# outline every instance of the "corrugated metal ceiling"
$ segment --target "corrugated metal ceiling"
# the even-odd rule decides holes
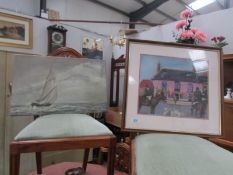
[[[179,20],[179,13],[183,10],[187,8],[190,3],[196,1],[194,0],[88,0],[90,1],[97,4],[98,5],[107,5],[104,7],[108,8],[109,7],[113,9],[111,10],[118,10],[118,12],[123,14],[131,18],[133,12],[137,12],[136,15],[139,18],[135,21],[141,20],[145,20],[149,22],[150,23],[154,23],[165,24],[174,21]],[[200,15],[205,14],[224,9],[233,7],[233,0],[216,0],[215,2],[196,11],[194,11],[194,15]],[[158,1],[157,6],[155,5],[153,9],[154,10],[151,10],[148,4],[154,5],[155,1]],[[144,7],[144,9],[140,11],[138,10]],[[134,17],[135,19],[135,14],[134,13]],[[144,16],[142,17],[139,16]]]

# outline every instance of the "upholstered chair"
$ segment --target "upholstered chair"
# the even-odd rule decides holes
[[[86,114],[76,113],[63,113],[65,114],[54,113],[50,111],[48,114],[44,113],[41,115],[36,114],[34,116],[36,119],[17,134],[14,139],[10,145],[10,175],[19,175],[20,161],[20,155],[23,153],[29,153],[36,152],[37,173],[42,175],[42,161],[41,152],[52,151],[68,150],[77,149],[85,149],[83,163],[82,167],[85,172],[87,167],[88,156],[90,148],[108,147],[109,151],[108,158],[107,175],[114,175],[114,165],[115,149],[116,141],[115,137],[109,129],[104,125],[91,116]],[[55,56],[76,57],[82,57],[81,54],[74,50],[69,48],[62,48],[49,55]],[[14,89],[14,83],[13,86]]]

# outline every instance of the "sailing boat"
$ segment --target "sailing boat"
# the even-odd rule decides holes
[[[46,79],[45,83],[43,87],[42,92],[38,99],[31,103],[31,106],[34,107],[34,106],[39,107],[44,107],[49,106],[56,101],[57,97],[57,91],[56,78],[54,73],[51,68],[49,72],[49,73]]]

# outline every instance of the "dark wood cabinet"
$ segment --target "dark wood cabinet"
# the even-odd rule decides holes
[[[224,100],[223,111],[224,109],[223,125],[223,138],[225,139],[233,142],[233,100]]]
[[[224,98],[223,111],[223,138],[229,141],[232,141],[233,143],[233,98],[229,100],[225,99]],[[223,75],[224,79],[223,81],[224,89],[229,88],[233,88],[233,54],[225,54],[227,55],[223,55]]]
[[[231,99],[224,99],[223,104],[223,122],[222,126],[223,132],[223,136],[220,138],[215,138],[209,139],[212,141],[217,144],[233,151],[233,98]],[[232,88],[233,90],[233,54],[227,54],[223,55],[223,82],[224,90],[227,88]]]

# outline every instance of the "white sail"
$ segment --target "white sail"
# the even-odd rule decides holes
[[[55,102],[57,98],[57,90],[56,77],[51,68],[49,72],[49,73],[45,81],[45,83],[43,87],[42,92],[38,99],[30,105],[35,106],[49,106]]]

